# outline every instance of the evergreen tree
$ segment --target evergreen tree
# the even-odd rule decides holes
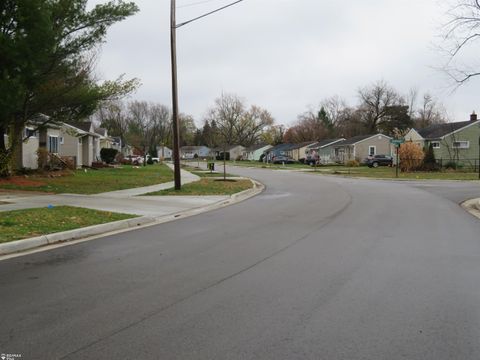
[[[87,0],[3,0],[0,15],[0,105],[0,176],[7,175],[16,150],[21,149],[23,126],[43,114],[41,125],[45,125],[48,121],[68,119],[73,120],[91,115],[102,100],[119,97],[131,91],[136,85],[136,80],[124,82],[120,79],[99,84],[94,79],[91,51],[105,39],[107,29],[115,23],[137,12],[139,8],[133,3],[126,3],[120,0],[97,5],[91,10],[87,11]],[[9,144],[4,143],[5,134],[9,135]]]

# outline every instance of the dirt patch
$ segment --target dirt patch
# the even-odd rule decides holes
[[[0,185],[8,185],[23,186],[38,187],[43,186],[46,184],[43,182],[34,180],[25,178],[26,177],[19,177],[15,176],[17,177],[12,177],[5,179],[0,179]]]

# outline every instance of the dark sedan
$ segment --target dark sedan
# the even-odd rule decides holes
[[[367,166],[377,168],[375,167],[382,166],[392,166],[393,164],[393,159],[391,156],[385,155],[373,155],[375,156],[370,156],[366,158],[365,162]]]
[[[289,157],[285,156],[276,156],[273,160],[273,164],[291,164],[295,163],[295,160]]]

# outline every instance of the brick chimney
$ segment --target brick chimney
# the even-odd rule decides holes
[[[474,122],[477,121],[477,114],[475,112],[474,110],[470,116],[470,121]]]

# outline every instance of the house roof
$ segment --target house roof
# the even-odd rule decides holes
[[[315,144],[317,142],[311,141],[307,141],[309,142],[304,142],[296,144],[290,144],[292,145],[290,149],[289,150],[301,149],[302,148],[311,145]]]
[[[253,145],[247,148],[246,151],[249,152],[253,152],[268,146],[272,147],[271,145],[264,143],[263,144],[259,144]]]
[[[473,124],[478,123],[478,121],[461,121],[463,122],[458,122],[439,124],[435,124],[423,129],[417,130],[418,133],[425,139],[438,139]]]
[[[98,134],[103,135],[101,136],[106,136],[107,132],[107,129],[103,128],[98,128],[94,131]]]
[[[205,146],[185,146],[181,147],[181,150],[184,151],[194,151],[202,149],[208,149],[209,151],[209,148]]]
[[[361,135],[346,139],[333,145],[338,146],[353,145],[360,142],[373,137],[378,136],[384,136],[388,138],[391,138],[387,136],[382,134],[371,134],[367,135]]]
[[[244,146],[240,145],[236,144],[238,145],[230,145],[217,147],[211,150],[216,151],[225,151],[223,150],[229,151],[237,147],[242,147]]]
[[[311,149],[322,148],[341,141],[346,140],[343,138],[339,138],[335,139],[328,139],[322,140],[307,147]]]
[[[293,149],[296,145],[297,144],[285,143],[284,144],[280,144],[273,147],[267,150],[268,152],[283,151],[287,151]]]
[[[96,133],[90,132],[91,122],[83,122],[85,123],[72,124],[68,123],[64,123],[64,125],[73,129],[79,133],[77,134],[83,135],[81,136],[90,135],[96,137],[100,137],[101,135]]]

